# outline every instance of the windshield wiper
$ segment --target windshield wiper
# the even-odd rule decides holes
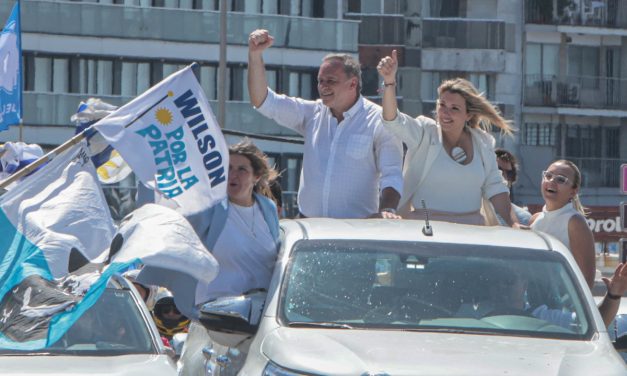
[[[423,328],[399,328],[403,331],[422,332],[436,332],[440,333],[463,334],[471,334],[492,335],[504,335],[501,333],[497,333],[486,330],[471,330],[460,328],[434,328],[425,327]]]
[[[289,327],[311,327],[318,328],[341,329],[353,329],[353,327],[347,324],[338,323],[332,322],[309,322],[295,321],[288,324]]]
[[[7,356],[57,356],[64,355],[57,352],[30,352],[16,351],[14,352],[4,352],[0,353],[0,357]]]

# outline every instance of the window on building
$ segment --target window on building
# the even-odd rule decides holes
[[[217,66],[201,66],[199,72],[199,81],[206,95],[208,100],[217,100]]]
[[[600,158],[604,157],[603,148],[603,139],[602,134],[604,130],[602,127],[585,125],[562,125],[566,127],[566,134],[564,155],[569,157]],[[612,140],[607,140],[608,144],[612,142]]]
[[[595,125],[552,124],[547,123],[525,123],[522,132],[522,144],[536,146],[551,146],[555,148],[558,158],[563,158],[573,161],[579,168],[583,176],[583,187],[608,187],[617,186],[619,181],[620,151],[620,129],[616,127],[603,127]],[[564,149],[562,150],[562,137],[564,137]]]
[[[427,8],[426,13],[429,17],[438,18],[446,18],[450,17],[455,18],[462,18],[466,16],[466,0],[428,0],[425,5]]]
[[[578,46],[570,45],[568,49],[568,60],[567,71],[569,76],[569,81],[578,82],[584,88],[588,88],[593,89],[598,88],[599,84],[598,75],[599,77],[600,50],[598,47]]]
[[[215,11],[219,10],[219,0],[193,0],[192,8],[194,9],[209,10],[215,10]]]
[[[52,92],[52,59],[48,57],[42,57],[36,56],[34,59],[34,70],[36,74],[34,78],[34,90],[37,92]]]
[[[52,69],[53,74],[52,91],[56,93],[65,93],[69,92],[69,59],[65,58],[55,58],[51,60],[53,64]]]
[[[526,145],[535,146],[556,146],[558,142],[559,130],[558,125],[547,123],[525,123],[522,132],[522,143]]]
[[[286,72],[282,91],[288,95],[299,97],[306,99],[312,99],[317,98],[317,94],[313,90],[316,85],[313,72],[297,71],[291,70]]]
[[[611,128],[604,128],[607,135],[607,140],[613,140],[612,142],[606,143],[607,147],[607,157],[612,158],[620,158],[620,142],[617,140],[620,140],[620,128],[616,127]]]
[[[22,62],[23,66],[22,68],[23,76],[23,91],[33,91],[35,83],[34,80],[34,61],[35,63],[34,57],[32,53],[24,53]]]
[[[553,77],[557,75],[559,68],[559,45],[555,44],[544,44],[530,43],[526,45],[525,60],[525,69],[527,84],[542,81],[550,81]]]
[[[235,67],[230,67],[229,72],[229,83],[228,87],[230,88],[227,98],[234,101],[242,101],[246,100],[245,97],[248,97],[247,82],[246,83],[247,68],[240,66]]]

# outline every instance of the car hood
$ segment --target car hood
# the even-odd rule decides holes
[[[268,334],[263,340],[261,350],[271,361],[287,369],[315,374],[354,375],[451,375],[490,375],[494,374],[521,375],[537,374],[548,375],[590,375],[602,370],[606,374],[625,375],[626,366],[608,341],[570,341],[487,335],[475,335],[397,331],[376,331],[370,330],[280,328]]]
[[[107,356],[96,357],[86,356],[47,356],[43,355],[19,356],[0,356],[0,367],[2,374],[19,375],[95,375],[104,374],[118,376],[144,375],[157,376],[172,376],[177,374],[174,362],[166,355],[149,355],[141,354],[139,355]]]

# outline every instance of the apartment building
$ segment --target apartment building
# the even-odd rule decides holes
[[[193,62],[199,62],[199,80],[216,113],[219,51],[219,0],[22,0],[22,25],[24,108],[23,141],[37,143],[49,149],[69,139],[75,133],[69,118],[76,110],[80,101],[94,96],[116,105],[124,104],[168,75]],[[275,38],[275,45],[265,55],[268,83],[277,91],[306,98],[315,98],[317,69],[323,56],[329,52],[358,53],[358,21],[343,20],[336,2],[303,1],[228,1],[226,112],[224,128],[228,130],[283,136],[297,136],[259,114],[250,106],[247,89],[247,41],[249,32],[260,27],[270,29]],[[297,192],[302,154],[302,145],[260,140],[256,143],[269,154],[283,174],[283,191]],[[19,127],[11,127],[9,131],[0,134],[0,141],[19,140]],[[6,18],[13,6],[13,1],[1,1],[0,17]]]
[[[514,202],[532,207],[533,211],[541,210],[540,173],[553,160],[564,158],[574,161],[581,168],[583,183],[580,195],[589,212],[589,224],[595,234],[598,252],[618,253],[618,238],[626,235],[618,222],[618,205],[624,199],[619,192],[619,167],[627,161],[627,0],[425,0],[421,1],[350,2],[345,17],[361,19],[359,49],[365,77],[372,77],[372,71],[380,57],[395,48],[400,52],[399,87],[398,94],[402,110],[412,115],[432,113],[435,105],[436,89],[443,79],[462,76],[473,82],[514,124],[518,131],[512,138],[496,135],[498,145],[516,153],[521,165],[518,182],[514,188]],[[363,85],[367,94],[376,96],[376,81],[372,78],[373,86]]]
[[[518,196],[526,202],[533,204],[538,192],[533,182],[540,179],[539,173],[546,165],[547,160],[564,158],[574,161],[580,168],[583,176],[581,200],[590,210],[589,223],[595,234],[597,251],[618,254],[617,240],[626,233],[620,228],[618,204],[626,198],[619,196],[619,169],[621,164],[627,161],[627,0],[590,0],[554,1],[526,0],[523,14],[525,24],[523,38],[524,71],[522,97],[522,114],[519,150],[526,175],[517,191]]]
[[[470,80],[513,121],[518,131],[513,137],[497,137],[497,143],[517,154],[522,168],[514,193],[515,201],[538,210],[542,200],[539,190],[541,172],[553,159],[570,158],[580,166],[584,177],[581,197],[591,211],[591,223],[601,249],[614,250],[620,229],[616,220],[618,203],[623,199],[618,192],[619,165],[627,160],[627,30],[627,0],[228,0],[226,111],[225,129],[287,137],[295,135],[260,115],[250,106],[246,87],[247,35],[253,28],[269,28],[275,37],[275,45],[265,55],[269,82],[277,91],[306,98],[317,98],[316,75],[321,58],[328,52],[343,52],[358,55],[363,67],[363,95],[379,101],[377,62],[396,48],[399,52],[398,100],[403,111],[413,115],[432,113],[435,106],[436,90],[441,80],[461,76]],[[80,101],[94,95],[114,104],[123,104],[169,74],[194,60],[200,64],[199,80],[216,111],[219,48],[219,0],[22,0],[24,75],[24,140],[51,147],[69,138],[74,131],[68,121]],[[257,143],[271,155],[283,173],[282,187],[289,192],[297,191],[302,148],[297,144],[261,140]],[[14,127],[8,132],[0,133],[0,141],[18,139],[18,129]],[[0,1],[0,17],[6,18],[13,3]]]

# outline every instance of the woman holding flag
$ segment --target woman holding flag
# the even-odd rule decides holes
[[[228,199],[217,204],[205,212],[187,218],[190,222],[205,245],[212,253],[220,265],[219,275],[208,285],[198,287],[195,301],[204,302],[221,296],[238,295],[254,289],[264,289],[268,287],[278,251],[279,238],[278,215],[268,183],[277,177],[277,172],[269,166],[266,156],[249,139],[229,147],[229,168],[227,194]]]
[[[277,176],[277,172],[269,166],[267,157],[248,139],[229,147],[229,165],[227,199],[219,203],[203,213],[188,217],[188,219],[205,245],[219,263],[219,272],[217,277],[207,285],[198,285],[196,292],[196,301],[205,302],[223,296],[235,296],[257,289],[267,289],[269,284],[278,252],[279,240],[278,214],[269,185]],[[201,374],[204,361],[201,352],[187,350],[188,344],[213,342],[208,331],[199,322],[192,320],[181,358],[181,374]],[[246,350],[241,348],[239,360],[245,359]]]

